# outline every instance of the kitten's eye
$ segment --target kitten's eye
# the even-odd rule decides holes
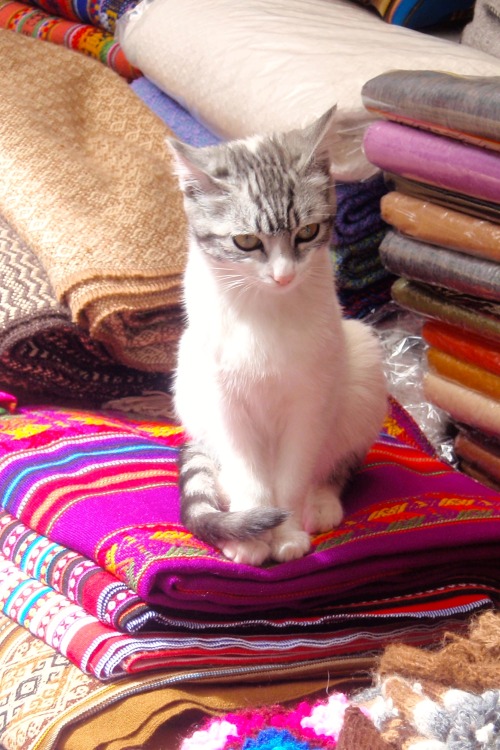
[[[233,241],[236,246],[241,250],[250,251],[262,248],[263,246],[262,242],[256,235],[250,234],[241,234],[233,237]]]
[[[320,227],[320,223],[311,223],[299,229],[296,235],[296,240],[302,242],[310,242],[318,235]]]

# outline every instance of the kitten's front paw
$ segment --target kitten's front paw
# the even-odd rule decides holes
[[[326,532],[339,525],[343,518],[343,510],[342,505],[335,488],[328,486],[324,486],[316,489],[311,492],[306,501],[303,513],[303,528],[310,534],[316,534]]]
[[[263,539],[257,538],[246,540],[233,540],[225,542],[221,549],[224,555],[235,562],[255,566],[259,566],[269,558],[271,554],[271,549],[268,543]]]
[[[299,529],[294,529],[288,530],[281,527],[273,531],[273,539],[271,545],[272,558],[279,562],[284,562],[300,558],[309,552],[311,545],[311,540],[309,534]]]

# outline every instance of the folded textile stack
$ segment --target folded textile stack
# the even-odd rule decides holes
[[[2,124],[0,159],[3,178],[0,190],[0,248],[2,313],[0,317],[0,384],[37,396],[100,405],[111,399],[140,396],[143,392],[167,389],[183,321],[180,296],[186,249],[186,231],[182,200],[163,141],[171,132],[119,76],[102,65],[70,51],[0,30],[0,105]],[[41,88],[35,69],[45,82]]]
[[[276,748],[311,750],[327,747],[340,750],[386,750],[401,748],[408,750],[444,750],[457,747],[478,750],[495,750],[500,739],[500,684],[499,669],[500,615],[486,612],[472,624],[467,635],[457,637],[449,634],[441,648],[433,652],[400,645],[389,645],[380,660],[370,689],[351,696],[341,692],[302,701],[288,706],[277,704],[258,709],[248,709],[205,720],[200,727],[186,735],[181,745],[181,750],[197,750],[202,747],[208,750],[269,750]]]
[[[220,551],[196,539],[179,524],[176,458],[183,436],[181,428],[165,422],[136,420],[108,413],[51,407],[21,407],[5,396],[5,410],[0,419],[0,485],[3,489],[0,522],[0,607],[8,621],[24,628],[84,673],[102,682],[145,676],[129,693],[186,682],[238,682],[308,680],[317,689],[319,680],[355,685],[364,683],[376,655],[391,641],[421,646],[438,642],[446,630],[462,633],[469,615],[498,604],[500,517],[500,495],[438,460],[407,413],[393,400],[384,430],[345,496],[346,518],[338,528],[313,538],[313,551],[301,560],[256,569],[226,560]],[[156,680],[148,681],[149,672],[156,672]],[[7,727],[0,739],[6,745]]]
[[[58,44],[92,57],[105,64],[128,80],[133,80],[142,74],[129,63],[119,43],[114,37],[115,24],[119,17],[134,6],[138,0],[123,0],[119,1],[101,0],[92,3],[82,2],[69,3],[64,0],[37,0],[20,2],[16,0],[0,0],[0,28],[10,30],[24,35]]]
[[[367,128],[364,144],[367,157],[384,171],[395,189],[383,198],[381,204],[382,216],[392,227],[381,244],[380,253],[386,268],[401,277],[392,288],[392,296],[401,306],[434,319],[423,326],[423,336],[429,347],[427,353],[428,370],[424,378],[424,389],[428,400],[448,413],[460,430],[454,446],[463,469],[496,487],[500,487],[500,306],[500,128],[500,78],[468,78],[430,71],[393,71],[369,81],[363,89],[364,106],[385,118]]]

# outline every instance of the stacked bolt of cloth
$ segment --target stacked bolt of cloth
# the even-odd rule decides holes
[[[430,318],[423,327],[423,336],[428,345],[424,387],[428,400],[448,413],[458,428],[455,448],[463,469],[498,488],[500,484],[500,101],[500,79],[460,77],[432,71],[394,71],[370,80],[363,89],[364,106],[385,118],[368,127],[363,145],[368,158],[383,170],[394,189],[381,202],[382,217],[393,227],[382,243],[380,253],[385,266],[400,277],[391,288],[394,299],[404,307]]]

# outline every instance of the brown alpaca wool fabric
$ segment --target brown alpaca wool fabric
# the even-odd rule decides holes
[[[487,612],[472,623],[468,637],[463,637],[452,634],[448,635],[442,648],[436,651],[429,651],[396,644],[388,647],[381,658],[378,671],[382,677],[395,673],[413,680],[426,680],[466,691],[479,692],[500,687],[500,613]]]
[[[345,712],[343,726],[336,746],[336,750],[392,750],[392,745],[382,738],[379,732],[369,718],[365,716],[359,708],[350,705]]]
[[[73,319],[123,364],[150,372],[172,368],[182,321],[180,310],[181,278],[186,258],[186,225],[181,196],[165,144],[165,137],[172,133],[118,75],[98,62],[55,46],[1,29],[0,36],[0,210],[27,245],[37,254],[59,301],[68,305]]]

